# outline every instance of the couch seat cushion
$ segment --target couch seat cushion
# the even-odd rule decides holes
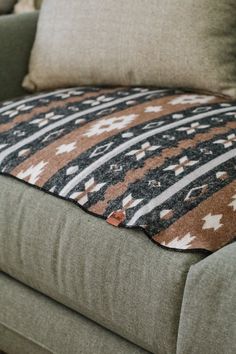
[[[15,278],[73,309],[149,351],[158,354],[166,354],[175,353],[180,312],[185,283],[188,271],[191,265],[201,260],[205,254],[197,253],[183,253],[165,250],[155,245],[140,231],[115,228],[101,220],[84,212],[74,204],[61,200],[8,177],[0,176],[0,269]]]
[[[15,280],[0,272],[0,334],[0,354],[19,354],[109,354],[113,353],[118,354],[151,354],[129,342],[73,311]]]

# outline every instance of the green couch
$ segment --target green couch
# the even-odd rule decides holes
[[[20,182],[4,176],[0,176],[0,350],[10,354],[35,354],[40,353],[77,354],[136,354],[140,353],[169,354],[236,354],[236,283],[235,262],[236,243],[231,244],[210,256],[202,252],[183,253],[166,250],[155,246],[142,232],[124,229],[116,229],[99,219],[87,214],[74,205],[44,193]],[[0,18],[0,101],[7,100],[25,93],[20,85],[27,70],[30,52],[33,43],[37,21],[37,14],[14,16],[4,16]]]

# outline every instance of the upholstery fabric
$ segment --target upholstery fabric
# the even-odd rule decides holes
[[[184,250],[201,249],[212,252],[226,245],[236,238],[236,123],[235,104],[212,96],[197,95],[173,90],[160,90],[137,88],[98,89],[89,87],[53,92],[7,103],[0,106],[0,173],[13,176],[56,196],[74,203],[89,212],[106,220],[112,225],[130,228],[140,228],[156,243],[169,248]]]
[[[38,15],[37,13],[31,13],[31,14],[0,16],[0,46],[1,44],[0,53],[0,101],[25,94],[26,92],[22,87],[22,81],[27,71],[31,48],[34,40]]]
[[[206,255],[199,253],[183,253],[164,250],[155,245],[141,232],[113,227],[101,220],[84,212],[75,205],[49,195],[8,177],[0,176],[0,269],[15,278],[75,310],[134,343],[151,352],[159,354],[176,353],[176,347],[179,319],[185,283],[188,271],[191,265],[203,259]]]
[[[41,6],[42,0],[19,0],[17,4],[15,5],[14,9],[14,13],[18,14],[22,13],[26,13],[36,11],[34,10],[39,10]]]
[[[1,0],[0,5],[0,15],[6,14],[12,11],[13,7],[17,0]]]
[[[29,73],[24,83],[25,88],[36,90],[79,85],[147,85],[177,87],[184,87],[214,91],[236,96],[236,28],[235,24],[236,10],[235,0],[182,0],[136,0],[132,1],[122,0],[92,0],[88,1],[80,0],[70,1],[70,7],[67,0],[46,0],[43,5],[40,17],[36,40],[31,59]]]
[[[0,346],[0,350],[4,350],[8,354],[74,354],[109,354],[113,353],[122,354],[149,354],[147,352],[125,340],[111,332],[101,327],[77,313],[59,304],[1,273],[0,274]]]
[[[214,354],[232,354],[236,353],[236,283],[235,267],[236,263],[235,257],[236,243],[227,246],[201,262],[192,266],[191,267],[187,278],[180,321],[178,339],[177,354],[197,354],[201,353]]]

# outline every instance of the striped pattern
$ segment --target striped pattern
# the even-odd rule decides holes
[[[140,228],[156,243],[168,248],[183,250],[201,249],[213,252],[234,240],[236,235],[236,104],[213,96],[199,95],[171,89],[125,88],[105,88],[77,87],[28,97],[12,102],[6,102],[0,106],[0,173],[13,176],[54,195],[73,202],[89,212],[104,218],[110,225]]]

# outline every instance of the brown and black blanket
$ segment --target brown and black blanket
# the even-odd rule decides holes
[[[84,88],[79,87],[30,96],[0,105],[0,173],[24,181],[58,197],[74,202],[88,212],[101,217],[114,226],[142,228],[153,241],[165,247],[181,250],[201,249],[213,252],[236,239],[236,102],[230,102],[213,96],[203,95],[168,89],[126,88]]]

